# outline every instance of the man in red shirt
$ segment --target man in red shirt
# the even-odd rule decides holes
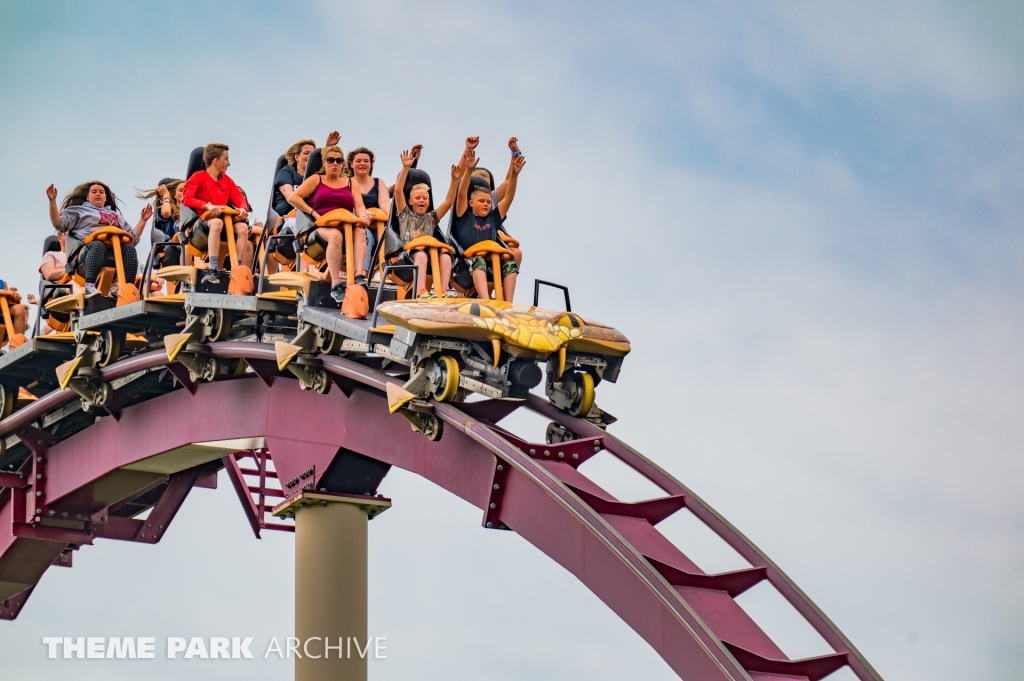
[[[251,256],[248,238],[248,205],[244,195],[232,179],[225,173],[230,164],[228,146],[224,144],[214,143],[204,147],[203,157],[206,169],[193,174],[184,185],[182,203],[201,215],[209,211],[210,216],[204,223],[208,232],[209,267],[201,278],[203,283],[219,283],[219,257],[220,243],[224,222],[220,216],[222,206],[231,206],[239,211],[234,226],[238,257],[245,263]]]

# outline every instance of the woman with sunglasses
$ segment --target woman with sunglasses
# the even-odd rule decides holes
[[[288,199],[292,206],[310,215],[314,221],[330,211],[341,208],[353,212],[362,222],[354,226],[354,261],[359,268],[354,283],[365,286],[366,272],[364,265],[366,250],[366,228],[371,221],[362,200],[361,192],[353,192],[351,180],[344,174],[344,153],[340,147],[332,145],[322,150],[323,167],[317,174],[310,177],[291,193]],[[316,234],[327,243],[326,258],[332,285],[331,296],[339,302],[344,297],[341,282],[343,231],[334,227],[319,227]]]

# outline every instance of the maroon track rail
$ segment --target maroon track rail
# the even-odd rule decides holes
[[[402,415],[388,413],[384,391],[392,376],[340,357],[320,356],[339,388],[325,396],[301,390],[297,380],[265,371],[275,359],[274,346],[243,342],[211,344],[211,355],[223,359],[243,358],[261,366],[261,378],[253,375],[191,386],[130,406],[56,443],[31,424],[78,396],[71,390],[54,391],[0,422],[0,436],[18,435],[34,452],[32,470],[0,478],[0,618],[14,619],[47,567],[71,564],[71,550],[103,538],[157,543],[191,488],[213,473],[209,464],[167,474],[143,470],[142,460],[193,443],[262,437],[274,465],[274,482],[323,473],[342,448],[414,472],[482,509],[484,526],[512,529],[576,576],[660,654],[679,676],[688,680],[818,680],[847,665],[863,681],[882,679],[843,634],[769,558],[707,504],[657,465],[590,422],[570,417],[534,395],[521,405],[571,430],[580,439],[559,445],[528,444],[495,425],[514,408],[509,402],[434,403],[435,412],[446,424],[443,437],[435,443],[413,431]],[[791,661],[733,599],[762,580],[771,583],[835,651],[828,655]],[[657,523],[685,506],[752,565],[747,569],[709,576],[657,531]],[[667,493],[663,498],[634,503],[621,502],[579,472],[578,466],[603,448]],[[235,455],[223,459],[257,537],[262,528],[288,529],[263,522],[266,475],[266,454],[248,452],[265,472],[257,488],[242,479],[259,471],[241,468]],[[102,371],[105,382],[168,364],[165,353],[157,351],[122,359]],[[148,495],[160,495],[146,521],[110,514]]]

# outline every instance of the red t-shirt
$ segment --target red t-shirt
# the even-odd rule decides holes
[[[229,176],[223,174],[216,180],[204,169],[193,174],[184,185],[182,203],[201,215],[205,210],[206,202],[218,206],[232,206],[237,209],[243,209],[248,210],[248,205],[240,189]]]

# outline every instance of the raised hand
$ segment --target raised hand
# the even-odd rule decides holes
[[[409,150],[404,150],[401,154],[401,158],[402,164],[404,168],[410,168],[416,159],[416,156]]]
[[[513,152],[519,152],[520,150],[517,137],[514,136],[509,138],[508,145],[509,149]]]
[[[466,150],[475,150],[478,145],[480,141],[479,136],[471,136],[466,138]]]
[[[518,175],[521,171],[525,165],[526,159],[527,158],[523,155],[514,158],[512,165],[512,170],[513,174]]]
[[[47,198],[51,201],[55,201],[57,197],[58,193],[56,188],[54,184],[52,184],[47,187],[46,192]]]
[[[146,204],[143,208],[141,212],[140,219],[143,221],[148,221],[152,217],[154,212],[152,204]]]
[[[38,305],[39,302],[37,297],[34,294],[30,293],[27,296],[27,302],[32,305]]]
[[[423,144],[417,144],[412,147],[411,153],[414,159],[419,159],[423,148]]]
[[[341,138],[341,134],[336,130],[329,133],[325,146],[330,146],[337,145]]]
[[[460,160],[460,164],[452,165],[451,168],[451,176],[452,180],[457,180],[463,176],[465,170],[464,165]]]
[[[465,158],[466,171],[471,173],[473,169],[475,169],[479,162],[481,158],[470,152],[472,154]]]
[[[170,196],[169,191],[165,185],[158,185],[157,190],[158,194],[163,198],[169,198]]]

